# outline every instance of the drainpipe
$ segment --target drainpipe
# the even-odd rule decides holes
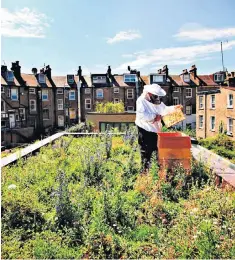
[[[81,91],[80,93],[81,89],[81,84],[78,80],[77,87],[77,91],[78,105],[78,123],[81,123]]]
[[[207,109],[207,94],[205,94],[205,108],[203,109],[205,109],[204,113],[205,117],[205,139],[207,136],[207,111],[206,113]]]

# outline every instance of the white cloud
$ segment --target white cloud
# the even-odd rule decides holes
[[[52,20],[48,18],[45,14],[37,12],[38,11],[31,10],[26,7],[18,11],[12,12],[5,8],[1,8],[1,26],[2,36],[11,37],[15,37],[38,38],[44,38],[45,36],[45,29],[50,26],[50,22],[52,22]]]
[[[122,31],[118,33],[112,38],[108,38],[107,43],[111,44],[123,41],[129,40],[133,40],[139,38],[141,38],[142,37],[140,33],[138,31],[134,30],[131,30],[127,31]]]
[[[202,60],[209,59],[213,57],[212,55],[220,52],[220,43],[212,43],[214,44],[197,45],[182,47],[163,48],[155,49],[148,51],[137,53],[134,54],[135,59],[124,63],[115,69],[115,73],[121,73],[126,70],[128,65],[135,69],[141,69],[147,66],[154,65],[159,66],[164,64],[171,65],[183,65],[195,63],[198,60]],[[235,46],[235,40],[229,42],[223,46],[224,51],[231,49]]]
[[[234,37],[235,35],[235,27],[227,28],[220,28],[222,29],[216,28],[206,28],[202,27],[199,25],[194,25],[191,29],[189,25],[182,27],[177,34],[174,35],[174,37],[184,40],[195,40],[208,41],[217,39],[222,40],[226,40],[227,38]]]

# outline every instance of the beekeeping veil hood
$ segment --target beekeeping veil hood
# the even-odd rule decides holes
[[[161,97],[166,95],[165,89],[164,91],[160,86],[161,85],[156,84],[152,84],[150,85],[145,85],[144,87],[143,94],[146,95],[148,93],[152,93],[150,94],[156,95]]]

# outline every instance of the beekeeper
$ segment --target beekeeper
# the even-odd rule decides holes
[[[135,123],[138,128],[138,142],[140,147],[141,153],[141,161],[144,173],[149,169],[151,157],[155,151],[157,155],[157,141],[158,137],[156,133],[161,132],[162,125],[161,122],[161,117],[167,114],[173,112],[177,108],[183,108],[182,105],[172,106],[167,106],[162,102],[160,101],[160,97],[166,96],[166,92],[157,84],[150,85],[145,85],[142,95],[137,99],[136,106],[136,118]]]

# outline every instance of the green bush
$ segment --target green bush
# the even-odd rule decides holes
[[[121,113],[125,112],[124,102],[114,103],[111,102],[101,103],[98,102],[96,103],[95,112],[100,113]]]

